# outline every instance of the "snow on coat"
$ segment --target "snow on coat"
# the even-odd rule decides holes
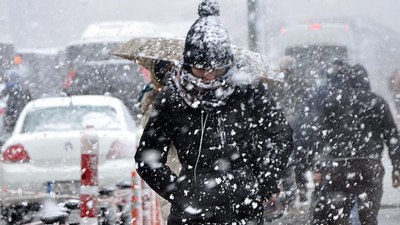
[[[285,167],[293,146],[292,139],[292,130],[281,112],[275,108],[275,104],[262,84],[256,85],[241,85],[237,86],[225,105],[208,111],[198,108],[189,107],[183,100],[174,84],[170,84],[157,95],[154,105],[154,109],[143,133],[137,153],[135,157],[137,163],[140,176],[160,195],[172,203],[170,221],[213,221],[217,223],[228,223],[246,218],[259,218],[262,212],[262,202],[266,201],[272,194],[279,192],[277,185],[281,172]],[[169,147],[172,143],[176,148],[182,169],[179,175],[172,172],[166,164]]]

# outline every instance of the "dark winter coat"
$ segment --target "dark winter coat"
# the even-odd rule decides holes
[[[334,83],[333,87],[322,104],[320,126],[318,133],[319,155],[322,160],[355,160],[361,163],[366,160],[372,160],[380,163],[385,144],[388,146],[389,154],[394,167],[394,172],[400,170],[400,151],[399,134],[387,103],[383,98],[370,91],[369,86],[358,85],[354,85],[355,78],[350,80],[345,80],[341,83]]]
[[[6,104],[6,110],[4,118],[4,128],[5,132],[12,132],[20,113],[25,106],[32,98],[32,97],[29,91],[21,86],[20,84],[15,84],[17,85],[12,88],[7,88],[2,91],[1,96],[5,96],[8,95],[8,98]]]
[[[273,101],[269,98],[269,94],[263,85],[254,86],[236,87],[235,91],[227,101],[226,105],[210,111],[206,111],[189,107],[179,95],[174,85],[168,85],[158,96],[155,102],[155,108],[143,133],[137,153],[135,157],[140,175],[153,190],[172,203],[169,224],[205,224],[206,222],[220,224],[231,224],[235,221],[246,220],[253,218],[260,219],[262,211],[262,202],[266,201],[272,193],[278,193],[277,184],[281,171],[285,166],[292,149],[292,130],[280,111],[276,109]],[[182,169],[178,177],[165,165],[171,141],[176,148]]]
[[[322,174],[320,182],[313,193],[311,208],[312,215],[311,224],[346,224],[350,219],[351,212],[355,202],[359,205],[358,212],[361,224],[367,224],[376,225],[383,191],[383,184],[384,168],[382,164],[382,154],[385,144],[388,148],[393,167],[393,172],[399,172],[400,167],[400,150],[399,135],[388,105],[383,98],[371,92],[366,71],[359,73],[361,69],[354,67],[356,73],[350,70],[337,74],[330,78],[331,87],[322,103],[319,126],[316,143],[319,143],[318,159],[316,165],[316,171]]]

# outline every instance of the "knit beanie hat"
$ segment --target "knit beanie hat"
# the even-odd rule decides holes
[[[220,9],[216,0],[203,0],[198,7],[198,13],[200,17],[196,20],[189,30],[185,41],[183,65],[186,68],[194,67],[200,69],[215,69],[232,66],[233,62],[233,55],[229,36],[227,31],[220,21],[219,16]]]

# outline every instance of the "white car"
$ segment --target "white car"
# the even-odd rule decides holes
[[[99,138],[99,162],[98,177],[99,187],[115,187],[116,183],[131,181],[131,173],[134,167],[134,154],[136,150],[136,136],[137,129],[135,123],[124,104],[116,98],[108,96],[73,96],[71,97],[57,97],[37,99],[29,102],[21,113],[11,137],[5,143],[1,149],[0,172],[0,189],[5,190],[18,190],[34,192],[42,192],[51,191],[64,194],[77,194],[80,185],[81,165],[80,161],[81,145],[81,137],[86,127],[93,126]]]

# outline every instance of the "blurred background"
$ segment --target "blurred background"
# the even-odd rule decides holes
[[[109,53],[133,37],[152,37],[163,36],[184,38],[191,24],[198,18],[197,8],[201,0],[9,0],[0,0],[0,90],[4,89],[3,75],[5,71],[16,68],[24,74],[24,82],[28,87],[34,99],[48,96],[101,94],[115,96],[122,100],[135,120],[140,121],[137,105],[138,96],[149,81],[149,72],[134,62],[122,59]],[[361,63],[368,71],[373,91],[384,97],[390,104],[394,113],[400,118],[395,109],[394,95],[389,87],[396,70],[400,68],[400,0],[219,0],[221,8],[221,19],[231,36],[231,41],[234,45],[260,53],[267,58],[269,64],[276,68],[281,58],[286,55],[294,56],[302,69],[301,74],[306,82],[312,83],[313,88],[322,87],[325,78],[324,71],[329,61],[338,57],[343,58],[352,64]],[[398,192],[391,189],[383,197],[383,205],[399,207]],[[381,213],[382,218],[392,218],[386,224],[398,224],[398,207],[392,211]],[[0,99],[0,129],[6,107],[5,99]],[[385,187],[391,187],[390,172],[385,177]],[[389,172],[390,164],[386,156],[385,165]]]

